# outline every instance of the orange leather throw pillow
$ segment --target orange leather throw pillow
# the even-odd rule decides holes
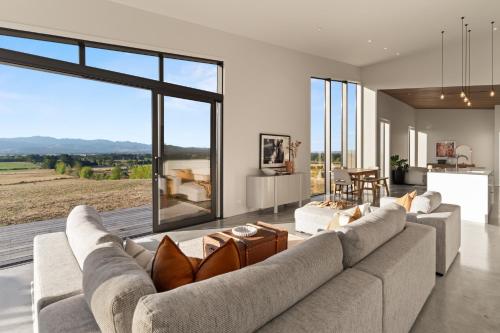
[[[157,249],[153,263],[151,276],[157,291],[161,292],[174,289],[183,285],[202,280],[239,269],[241,265],[238,249],[235,241],[231,239],[203,260],[186,256],[172,240],[167,236],[165,236]]]

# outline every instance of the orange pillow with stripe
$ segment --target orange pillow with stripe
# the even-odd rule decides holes
[[[157,249],[152,266],[151,276],[154,284],[158,292],[170,290],[194,282],[199,281],[236,270],[241,267],[238,247],[232,238],[205,259],[194,258],[186,256],[172,240],[167,236],[165,236]]]
[[[395,202],[400,205],[404,207],[408,213],[410,211],[412,202],[415,197],[417,193],[416,190],[415,191],[407,193],[403,196],[397,199]]]

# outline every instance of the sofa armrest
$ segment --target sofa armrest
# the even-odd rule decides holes
[[[48,305],[63,299],[82,293],[82,273],[68,243],[67,238],[64,232],[57,232],[41,235],[37,235],[34,239],[33,264],[34,275],[33,276],[33,311],[35,323],[37,320],[39,311]]]
[[[382,207],[391,203],[395,202],[398,198],[394,197],[381,197],[380,200],[380,207]]]

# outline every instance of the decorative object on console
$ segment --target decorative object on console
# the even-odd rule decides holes
[[[297,155],[299,146],[301,145],[301,141],[296,140],[291,142],[289,147],[290,155],[290,160],[285,162],[286,170],[288,173],[293,174],[295,171],[295,166],[294,161]]]
[[[263,173],[267,176],[272,176],[276,175],[277,171],[273,169],[267,168],[263,168],[261,169],[262,173]]]
[[[455,141],[442,141],[436,143],[436,157],[440,157],[451,158],[455,156]]]
[[[290,145],[290,135],[261,134],[260,135],[259,162],[259,168],[273,168],[284,167],[287,165],[285,164],[290,158],[290,153],[289,149]]]

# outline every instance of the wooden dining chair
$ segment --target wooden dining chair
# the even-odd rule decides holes
[[[334,197],[338,192],[342,198],[342,194],[350,195],[348,194],[354,195],[355,193],[353,185],[354,185],[351,176],[347,170],[343,169],[333,169],[333,191]]]

